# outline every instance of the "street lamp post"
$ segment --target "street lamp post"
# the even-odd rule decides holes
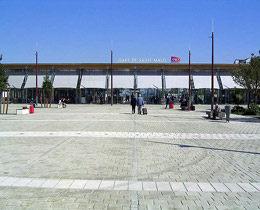
[[[36,50],[36,95],[35,93],[36,99],[36,106],[38,103],[38,53]]]
[[[137,78],[136,71],[136,66],[134,66],[134,97],[136,97],[136,91],[137,85],[136,76]]]
[[[212,99],[211,104],[211,110],[213,110],[214,102],[214,33],[212,30],[212,73],[211,77],[212,75],[211,81],[212,85],[211,83],[211,95]]]
[[[189,107],[190,110],[191,100],[192,100],[191,97],[191,62],[190,64],[191,55],[190,48],[189,51],[189,105],[188,103]]]
[[[211,111],[213,111],[214,101],[214,36],[213,23],[213,19],[212,22],[212,36],[210,36],[208,37],[212,39],[212,65],[211,80]]]
[[[111,107],[113,104],[113,53],[111,49]]]
[[[109,68],[107,65],[106,78],[106,101],[107,105],[109,102],[108,98],[109,92]]]

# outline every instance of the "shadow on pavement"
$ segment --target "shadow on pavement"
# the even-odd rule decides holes
[[[5,114],[1,113],[0,116],[5,116],[12,115],[16,115],[16,113],[11,113]]]
[[[235,117],[237,118],[231,118],[230,121],[239,122],[249,122],[256,123],[260,123],[260,120],[256,118],[250,117],[251,118],[243,117],[237,117],[239,118]]]
[[[197,146],[193,145],[177,144],[164,142],[152,141],[148,141],[144,140],[144,141],[152,143],[163,144],[171,145],[176,146],[178,146],[182,148],[194,148],[203,149],[214,150],[218,151],[235,152],[249,154],[260,155],[260,152],[252,152],[248,151],[236,150],[225,149],[217,148],[209,147]]]

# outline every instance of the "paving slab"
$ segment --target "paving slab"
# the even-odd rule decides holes
[[[260,191],[260,183],[251,183],[254,187]]]
[[[11,185],[13,186],[20,187],[24,187],[28,185],[28,182],[29,184],[32,180],[32,178],[22,178],[24,179],[20,179],[16,182]]]
[[[41,187],[46,188],[53,188],[58,184],[60,180],[58,179],[54,180],[56,179],[49,179],[45,181],[41,186]]]
[[[74,180],[70,186],[70,189],[83,189],[85,186],[87,182],[87,180]]]
[[[212,186],[210,183],[198,183],[198,184],[200,188],[203,192],[215,192],[216,191]]]
[[[146,191],[157,191],[157,187],[155,182],[143,182],[143,190]]]
[[[183,183],[177,182],[170,182],[172,190],[175,191],[179,192],[180,191],[186,192],[187,190]]]
[[[142,182],[133,181],[129,181],[129,190],[132,191],[141,191],[143,189]]]
[[[171,186],[169,182],[156,182],[157,187],[158,191],[172,191],[172,190]]]
[[[70,187],[74,180],[61,180],[56,184],[55,188],[68,189]]]
[[[238,208],[251,209],[258,208],[260,183],[260,151],[260,121],[250,117],[231,115],[230,124],[220,120],[213,121],[206,118],[206,111],[210,106],[196,105],[196,111],[180,111],[176,105],[173,110],[166,110],[160,105],[146,105],[149,111],[147,116],[131,114],[131,107],[127,105],[96,105],[90,104],[78,105],[68,104],[67,109],[59,109],[55,106],[48,109],[37,107],[33,115],[0,115],[0,199],[0,209],[7,209],[24,205],[28,209],[46,209],[50,208],[75,209],[128,209],[132,207],[138,209],[171,209],[173,205],[178,209],[216,209],[227,208],[234,209]],[[14,113],[21,105],[10,104],[9,111]]]
[[[13,186],[13,184],[17,182],[19,179],[19,178],[12,177],[8,177],[8,178],[1,182],[0,185],[1,186]]]
[[[252,185],[248,183],[238,183],[239,186],[243,188],[246,192],[260,192],[256,189],[258,188],[256,188]]]
[[[90,189],[97,190],[99,188],[101,181],[102,180],[89,180],[88,182],[87,180],[86,186],[85,184],[84,189]]]
[[[217,192],[230,192],[230,190],[226,187],[224,183],[211,183],[211,185],[215,188]]]
[[[184,184],[188,192],[201,192],[201,190],[198,184],[193,182],[184,182]]]
[[[129,186],[128,181],[115,181],[114,188],[116,190],[128,190],[128,184]]]
[[[231,192],[246,192],[242,189],[244,188],[239,187],[241,186],[236,183],[224,183],[229,189]]]
[[[99,190],[113,190],[114,189],[114,185],[115,181],[112,181],[105,180],[101,181],[101,183],[99,187]]]

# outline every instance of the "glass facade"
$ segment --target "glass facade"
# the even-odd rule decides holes
[[[133,68],[132,70],[128,68],[114,69],[115,75],[113,93],[113,104],[121,104],[130,103],[131,95],[136,92],[137,95],[141,94],[146,104],[157,104],[164,103],[164,99],[166,95],[170,95],[174,103],[179,103],[184,98],[188,98],[188,83],[188,75],[186,69],[177,71],[160,69],[144,69]],[[101,69],[102,68],[88,70],[79,68],[71,69],[56,69],[53,67],[49,69],[40,69],[38,73],[40,79],[38,81],[38,94],[40,103],[43,94],[41,89],[43,77],[48,73],[54,85],[53,91],[52,102],[57,104],[61,97],[69,98],[69,103],[82,104],[98,104],[111,103],[111,80],[109,68]],[[10,101],[13,103],[27,103],[36,98],[35,77],[35,70],[22,69],[8,69],[6,74],[9,74],[10,80],[11,96]],[[210,81],[210,70],[199,70],[197,69],[194,74],[195,82],[192,89],[192,100],[194,104],[211,104],[211,96]],[[234,83],[231,77],[231,71],[227,70],[223,70],[220,75],[223,79],[223,82],[230,88],[216,88],[214,91],[215,102],[221,104],[234,103]],[[240,89],[243,95],[242,103],[246,105],[250,97],[246,90]],[[222,87],[217,84],[214,85],[217,87]],[[197,88],[206,86],[208,88]]]

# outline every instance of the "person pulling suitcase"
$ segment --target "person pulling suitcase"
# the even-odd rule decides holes
[[[142,106],[144,105],[144,101],[142,97],[141,98],[141,94],[140,93],[137,99],[138,113],[139,114],[143,114],[141,113],[142,111]]]

